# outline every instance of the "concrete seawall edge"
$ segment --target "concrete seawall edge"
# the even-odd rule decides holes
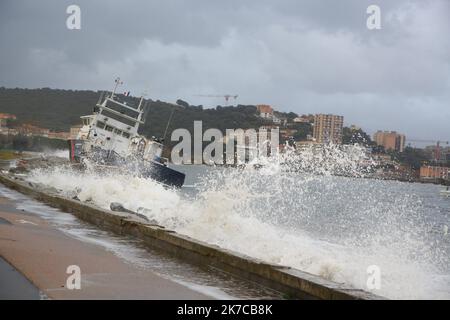
[[[51,206],[73,214],[79,218],[100,228],[112,231],[119,234],[130,235],[140,239],[149,247],[158,249],[182,259],[196,264],[212,266],[241,278],[258,283],[283,293],[292,298],[309,299],[325,299],[329,300],[340,299],[377,300],[386,298],[365,291],[356,289],[295,269],[269,264],[257,259],[253,258],[190,238],[159,226],[149,224],[137,217],[124,213],[115,212],[103,209],[55,194],[38,190],[34,186],[16,177],[0,174],[0,183],[12,189],[32,197]]]

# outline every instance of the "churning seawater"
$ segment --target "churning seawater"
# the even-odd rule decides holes
[[[441,187],[433,185],[335,176],[324,170],[317,171],[285,170],[279,165],[268,164],[259,169],[249,166],[243,169],[199,166],[181,166],[177,168],[187,173],[186,187],[179,190],[167,189],[151,180],[111,173],[78,172],[66,167],[61,167],[50,170],[35,170],[29,177],[30,181],[51,186],[69,196],[77,195],[80,200],[90,202],[104,208],[109,208],[111,202],[120,202],[127,208],[144,214],[161,224],[182,234],[276,264],[297,268],[357,288],[367,290],[368,266],[377,265],[381,272],[381,288],[371,292],[391,298],[450,298],[450,236],[447,232],[450,219],[450,199],[438,194]],[[356,168],[347,164],[353,160],[346,159],[345,170]]]

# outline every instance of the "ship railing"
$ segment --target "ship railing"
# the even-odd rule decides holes
[[[105,99],[106,102],[109,101],[114,104],[116,104],[122,107],[137,113],[141,113],[143,111],[136,107],[136,108],[121,102],[117,100],[112,99],[108,97],[108,98]]]
[[[98,107],[118,116],[133,122],[135,123],[144,124],[144,121],[140,120],[139,120],[128,115],[127,115],[115,110],[103,105],[97,105]]]

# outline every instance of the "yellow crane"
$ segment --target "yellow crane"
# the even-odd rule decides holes
[[[237,99],[239,95],[235,94],[197,94],[199,95],[194,95],[200,97],[219,98],[224,98],[227,103],[231,97],[232,98],[235,100]]]

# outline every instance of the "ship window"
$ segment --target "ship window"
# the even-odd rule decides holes
[[[124,132],[123,131],[122,136],[128,139],[130,136],[130,134],[126,132]]]
[[[114,128],[108,125],[105,127],[106,132],[107,131],[112,132]]]
[[[122,134],[122,131],[118,129],[114,129],[114,133],[120,135]]]
[[[104,123],[100,121],[97,122],[97,127],[101,129],[104,129],[105,127],[105,123]]]

